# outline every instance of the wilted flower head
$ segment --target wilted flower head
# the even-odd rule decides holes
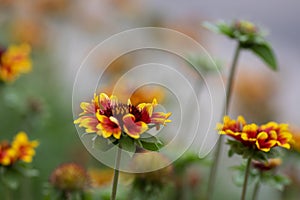
[[[74,121],[75,124],[79,124],[79,127],[84,127],[87,133],[96,133],[101,136],[105,138],[111,138],[120,139],[123,133],[134,139],[138,139],[140,136],[142,134],[149,129],[148,124],[152,124],[157,126],[158,129],[160,125],[166,125],[166,123],[172,121],[168,119],[171,114],[172,113],[154,112],[154,108],[158,104],[155,98],[152,103],[141,103],[136,106],[132,105],[130,100],[128,100],[127,104],[121,103],[118,100],[116,96],[108,97],[105,93],[101,93],[99,96],[95,94],[93,99],[91,103],[83,102],[80,106],[83,110],[78,119]]]
[[[73,163],[66,163],[57,167],[52,173],[50,177],[50,183],[56,188],[62,191],[67,192],[78,191],[82,191],[87,187],[88,183],[88,176],[86,170],[81,166],[77,164]]]
[[[18,45],[13,45],[9,46],[6,50],[0,51],[0,81],[5,82],[12,82],[22,73],[28,73],[31,69],[31,61],[29,57],[30,51],[30,46],[26,44],[24,44],[17,46]]]
[[[282,164],[282,160],[279,158],[272,158],[274,159],[270,159],[266,162],[256,161],[252,161],[252,163],[253,167],[261,171],[267,171],[272,170],[276,168]]]
[[[289,129],[288,124],[279,124],[274,122],[270,122],[259,126],[253,123],[251,124],[247,124],[244,118],[241,116],[238,117],[237,120],[232,120],[229,116],[225,116],[223,120],[223,124],[217,124],[217,128],[220,134],[224,134],[229,136],[240,142],[246,146],[256,149],[260,151],[267,152],[272,148],[278,146],[288,149],[290,149],[290,144],[292,141],[292,135]]]

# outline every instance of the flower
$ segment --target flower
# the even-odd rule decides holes
[[[236,30],[240,32],[240,34],[253,34],[258,33],[258,29],[252,22],[245,20],[239,20],[235,22],[234,22],[233,26]]]
[[[13,142],[12,143],[12,147],[17,153],[17,158],[27,163],[33,162],[32,161],[32,159],[35,154],[35,148],[39,145],[38,141],[34,140],[35,141],[29,141],[27,136],[25,132],[19,132],[15,137]]]
[[[7,166],[11,165],[16,161],[17,153],[15,150],[16,149],[11,148],[11,145],[6,141],[4,141],[0,143],[0,165]]]
[[[269,159],[267,162],[253,161],[252,162],[253,167],[261,171],[268,171],[276,168],[282,164],[282,159],[278,158],[272,158],[274,159]]]
[[[294,128],[292,132],[293,134],[293,140],[292,147],[295,151],[300,152],[300,133],[299,129]]]
[[[31,69],[31,61],[29,57],[30,51],[30,46],[26,44],[21,44],[23,45],[12,45],[3,51],[0,51],[0,81],[7,82],[12,82],[22,73],[28,73]]]
[[[89,179],[86,171],[83,167],[77,164],[73,163],[64,163],[57,167],[52,173],[50,177],[50,183],[56,188],[60,190],[65,192],[78,191],[82,191],[88,184]]]
[[[171,114],[172,113],[154,112],[154,108],[157,104],[156,99],[153,99],[152,103],[141,103],[136,106],[132,105],[130,99],[129,99],[127,104],[121,103],[118,100],[116,96],[108,97],[105,93],[101,93],[98,97],[95,93],[93,98],[91,102],[92,103],[82,102],[80,106],[83,111],[78,119],[74,121],[75,124],[79,124],[79,127],[84,127],[87,133],[96,133],[104,138],[108,138],[112,137],[116,139],[120,139],[123,133],[134,139],[138,139],[140,136],[142,134],[149,129],[149,124],[154,124],[158,129],[160,125],[167,125],[165,124],[172,121],[168,119]]]
[[[244,118],[241,116],[238,117],[237,120],[232,120],[229,116],[225,116],[223,120],[223,124],[218,124],[217,129],[219,130],[219,134],[224,134],[229,136],[240,142],[246,146],[252,147],[258,150],[265,152],[269,152],[271,148],[278,146],[288,149],[290,149],[290,145],[292,141],[292,135],[289,129],[288,124],[279,124],[275,122],[269,122],[260,126],[253,124],[247,124]]]
[[[238,20],[231,23],[220,22],[216,24],[205,23],[204,26],[209,29],[213,31],[224,35],[232,39],[236,40],[239,44],[239,48],[251,50],[254,54],[260,58],[273,70],[277,70],[277,62],[276,57],[271,46],[264,37],[265,34],[256,26],[251,22],[244,20]]]
[[[14,163],[18,161],[22,161],[28,163],[32,162],[32,159],[35,154],[35,149],[38,145],[38,141],[34,140],[35,141],[29,141],[27,136],[26,133],[21,131],[15,137],[12,143],[10,143],[6,141],[1,142],[0,145],[0,165],[6,166],[10,166],[14,164]]]

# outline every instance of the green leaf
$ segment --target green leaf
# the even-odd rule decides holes
[[[161,145],[157,143],[149,143],[141,141],[142,144],[144,149],[152,151],[159,151],[162,146],[163,145]]]
[[[127,136],[123,136],[120,140],[120,144],[122,149],[126,151],[131,153],[135,153],[136,149],[136,145],[135,144],[134,139],[131,138]]]
[[[212,31],[216,33],[220,33],[232,38],[233,36],[233,31],[232,27],[227,24],[224,22],[220,22],[216,24],[213,24],[208,22],[204,22],[203,25],[203,27],[207,28],[207,29]]]
[[[22,175],[24,175],[26,177],[37,177],[39,175],[39,171],[37,169],[25,168],[22,168],[18,169]]]
[[[148,133],[143,133],[140,138],[139,140],[144,142],[151,143],[161,143],[161,141],[156,137]]]
[[[13,190],[18,188],[19,184],[19,178],[20,174],[16,171],[13,169],[8,169],[10,170],[6,170],[2,175],[2,180],[5,185],[11,189],[13,189]]]
[[[260,151],[255,151],[253,154],[252,158],[257,161],[263,162],[267,162],[268,160],[268,153]]]
[[[232,38],[233,36],[234,38],[234,29],[230,26],[227,24],[223,22],[221,22],[217,24],[218,27],[220,32],[227,36]]]
[[[275,188],[281,191],[285,188],[283,187],[291,183],[290,179],[285,176],[276,174],[277,175],[271,174],[268,175],[270,176],[265,176],[263,179],[264,182],[270,186]]]
[[[103,151],[106,151],[110,149],[115,145],[111,143],[109,139],[104,138],[100,136],[95,136],[93,139],[93,148]]]
[[[212,31],[216,33],[220,33],[219,28],[218,26],[212,23],[208,22],[205,22],[201,25],[206,28],[207,28],[207,29]]]
[[[276,71],[278,69],[277,64],[276,58],[274,53],[272,49],[269,44],[265,42],[266,43],[256,44],[251,47],[250,48],[254,54],[255,54],[263,60],[271,69]]]

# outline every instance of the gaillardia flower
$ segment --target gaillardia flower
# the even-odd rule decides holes
[[[39,142],[35,140],[30,142],[25,132],[19,132],[15,137],[13,142],[12,143],[12,148],[17,152],[17,159],[21,160],[28,163],[32,162],[32,159],[35,154],[35,149],[39,144]]]
[[[274,158],[272,159],[268,159],[268,161],[266,162],[256,161],[252,161],[252,164],[254,168],[259,170],[262,171],[267,171],[275,169],[282,164],[282,159],[278,158]]]
[[[31,49],[30,51],[30,46],[26,44],[23,44],[18,46],[16,45],[12,45],[7,48],[8,49],[0,50],[0,82],[12,82],[22,73],[28,73],[31,69],[32,65],[29,56]]]
[[[246,146],[248,146],[251,148],[257,149],[264,152],[269,152],[271,148],[278,146],[288,149],[290,149],[290,145],[292,141],[292,135],[289,129],[288,124],[279,124],[274,122],[270,122],[259,126],[255,124],[248,124],[242,116],[238,116],[237,120],[231,120],[229,116],[225,116],[223,120],[223,124],[217,124],[217,128],[220,134],[224,134],[229,136],[240,142]]]
[[[0,143],[0,166],[7,166],[11,165],[16,161],[17,153],[14,149],[12,149],[10,144],[8,142],[4,141]]]
[[[38,141],[34,140],[35,141],[29,141],[27,136],[25,132],[19,132],[15,137],[12,143],[11,143],[4,141],[0,143],[0,165],[6,166],[10,166],[14,164],[14,163],[18,161],[22,161],[28,163],[32,162],[32,159],[35,154],[35,149],[38,145]]]
[[[166,125],[166,123],[172,121],[168,119],[171,114],[172,113],[154,112],[154,109],[157,104],[156,99],[153,99],[152,103],[141,103],[136,106],[132,105],[130,98],[127,103],[128,104],[120,103],[116,96],[108,97],[104,92],[99,95],[95,94],[93,99],[91,103],[83,102],[80,106],[83,111],[78,119],[74,121],[75,124],[79,124],[79,127],[84,127],[87,133],[96,133],[104,138],[108,138],[112,137],[116,139],[120,139],[123,133],[134,139],[140,138],[140,135],[147,131],[149,129],[149,125],[155,125],[158,129],[160,125]]]

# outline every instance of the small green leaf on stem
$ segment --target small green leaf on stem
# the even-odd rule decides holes
[[[250,48],[254,54],[255,54],[263,60],[272,70],[276,71],[278,69],[277,64],[276,58],[274,53],[272,49],[269,45],[269,44],[265,42],[265,43],[255,45]]]
[[[136,149],[136,145],[133,139],[129,138],[131,137],[124,136],[124,138],[123,136],[121,140],[120,138],[120,144],[122,149],[130,153],[135,153]]]

